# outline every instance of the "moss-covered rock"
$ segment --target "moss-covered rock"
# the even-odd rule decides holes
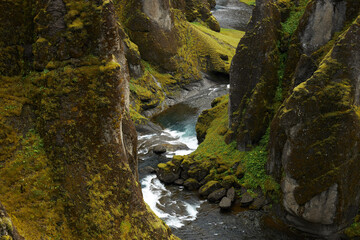
[[[360,73],[357,67],[360,63],[358,57],[360,53],[360,16],[338,37],[334,46],[320,63],[318,68],[310,78],[296,87],[280,109],[271,124],[270,156],[268,163],[268,170],[281,183],[283,195],[281,202],[286,221],[300,229],[315,234],[330,236],[337,233],[351,222],[359,207],[360,191],[359,187],[360,176],[357,170],[360,166],[359,151],[359,110],[358,77]]]
[[[200,185],[200,184],[197,180],[192,178],[189,178],[184,181],[184,186],[189,190],[195,190],[199,189]]]
[[[179,179],[181,170],[179,166],[177,166],[170,161],[167,163],[162,163],[158,164],[157,175],[159,179],[160,180],[166,183],[172,183],[178,179]]]
[[[0,46],[29,44],[21,53],[23,63],[7,73],[1,70],[0,111],[0,200],[7,210],[20,234],[29,239],[175,239],[170,230],[147,206],[143,200],[137,172],[136,132],[129,115],[129,77],[128,66],[125,56],[125,46],[119,34],[118,20],[113,3],[109,1],[67,1],[56,0],[47,2],[25,1],[2,1],[0,6],[8,8],[10,14],[5,21],[1,22]],[[19,27],[19,32],[9,35],[7,34],[13,26]],[[0,66],[7,66],[9,58],[0,58]],[[6,11],[1,11],[2,18]]]
[[[19,234],[13,224],[3,205],[0,202],[0,239],[9,240],[22,240],[25,239],[21,236]]]
[[[310,78],[316,70],[320,63],[327,53],[333,46],[340,33],[353,21],[360,8],[360,2],[350,0],[338,1],[325,1],[321,2],[301,0],[299,5],[287,6],[290,16],[282,23],[283,29],[283,53],[285,56],[283,64],[283,80],[282,84],[284,97],[288,97],[296,86]]]
[[[277,45],[279,38],[280,20],[281,22],[280,13],[273,0],[258,1],[253,13],[253,16],[248,26],[249,29],[238,45],[237,52],[233,59],[230,72],[230,103],[229,112],[230,126],[234,133],[232,138],[237,141],[238,149],[243,150],[248,150],[252,145],[257,144],[265,133],[273,113],[272,107],[273,107],[275,93],[278,85],[278,77],[277,73],[279,64],[279,55]]]
[[[208,182],[199,189],[199,194],[204,197],[206,197],[211,193],[221,188],[221,186],[219,182],[217,181],[210,181]]]

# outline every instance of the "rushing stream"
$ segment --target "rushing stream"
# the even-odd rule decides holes
[[[164,129],[155,133],[144,135],[139,134],[139,154],[140,158],[139,163],[139,168],[140,178],[144,199],[153,211],[170,226],[175,234],[183,240],[208,239],[221,240],[242,239],[297,239],[293,237],[290,238],[285,234],[264,226],[262,219],[263,213],[259,211],[246,211],[235,206],[232,212],[228,213],[222,213],[216,204],[211,204],[206,201],[199,198],[197,192],[187,191],[182,186],[170,185],[165,185],[159,181],[154,173],[143,170],[149,167],[156,168],[157,164],[163,162],[167,162],[174,154],[181,155],[189,154],[198,147],[196,136],[195,125],[198,117],[202,110],[209,108],[212,99],[227,93],[227,85],[223,84],[218,84],[207,89],[181,103],[175,105],[162,113],[154,119],[157,124],[161,125]],[[165,141],[179,147],[162,155],[151,154],[149,150],[154,144]]]

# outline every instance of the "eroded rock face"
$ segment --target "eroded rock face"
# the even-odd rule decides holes
[[[280,13],[272,0],[267,0],[263,1],[258,1],[254,10],[252,19],[248,26],[249,30],[242,39],[239,44],[230,69],[230,101],[229,114],[230,126],[234,133],[234,137],[238,144],[239,149],[244,150],[253,144],[256,144],[265,133],[267,127],[266,123],[270,121],[272,116],[271,109],[278,81],[277,72],[279,60],[277,47],[276,45],[279,38],[280,18]]]
[[[22,240],[24,240],[25,239],[21,236],[20,236],[12,222],[3,205],[0,202],[0,239]]]
[[[11,103],[16,105],[16,111],[0,112],[1,163],[0,174],[1,189],[0,200],[10,214],[17,218],[17,229],[27,239],[48,239],[52,238],[75,239],[175,239],[170,230],[144,203],[138,178],[137,165],[137,138],[135,128],[129,117],[129,73],[125,52],[125,46],[121,35],[113,1],[86,1],[52,0],[37,2],[24,1],[0,2],[0,8],[8,7],[15,14],[0,26],[0,47],[10,45],[9,38],[15,38],[16,50],[22,53],[21,43],[29,41],[28,36],[33,39],[31,51],[33,58],[24,58],[22,65],[16,66],[22,71],[12,71],[7,78],[0,69],[2,86],[0,98],[1,110],[6,99],[16,99]],[[19,21],[24,21],[12,36],[4,36],[3,27],[9,28]],[[7,59],[0,57],[3,66],[7,65]],[[0,205],[0,215],[3,210]],[[9,226],[5,230],[9,233]],[[1,10],[0,17],[4,16]]]
[[[280,109],[271,124],[270,154],[268,165],[268,171],[281,182],[283,195],[282,203],[284,219],[304,231],[325,236],[331,236],[348,225],[356,214],[359,206],[360,196],[360,175],[358,170],[360,166],[360,137],[359,133],[360,125],[358,90],[359,86],[360,62],[360,16],[353,23],[341,36],[332,49],[321,62],[318,68],[310,78],[296,87]]]
[[[301,43],[305,53],[310,53],[327,43],[332,37],[334,32],[339,31],[342,29],[346,16],[346,1],[342,1],[338,2],[330,0],[325,0],[316,2],[314,12],[310,16],[305,30],[301,34]]]
[[[152,20],[159,24],[159,26],[163,29],[170,31],[172,27],[172,23],[170,11],[169,6],[169,1],[155,0],[145,0],[143,3],[143,10],[146,15]]]
[[[121,2],[118,4],[125,4],[124,15],[127,20],[125,25],[129,32],[129,36],[134,43],[138,45],[142,59],[146,60],[161,66],[164,70],[175,71],[176,69],[176,64],[171,60],[177,53],[178,48],[181,46],[181,38],[178,34],[177,28],[175,26],[175,22],[174,15],[169,8],[171,8],[170,1],[166,0],[158,0],[154,1],[148,0],[144,1],[138,0],[133,0],[128,3]]]
[[[353,21],[360,8],[360,2],[348,0],[337,1],[331,0],[323,0],[319,1],[314,1],[309,3],[303,16],[297,28],[290,41],[283,83],[284,89],[284,96],[288,97],[289,95],[296,86],[310,78],[317,69],[322,58],[329,50],[329,43],[337,32],[341,32],[346,24]]]

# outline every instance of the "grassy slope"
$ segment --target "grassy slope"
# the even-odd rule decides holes
[[[228,94],[215,100],[219,102],[214,108],[207,110],[212,117],[208,125],[207,133],[204,141],[199,146],[196,151],[185,158],[185,161],[194,162],[200,166],[210,165],[214,166],[210,172],[215,180],[226,181],[230,179],[234,179],[238,185],[244,186],[250,190],[254,190],[258,187],[261,187],[264,192],[270,193],[278,190],[278,186],[271,177],[266,174],[265,167],[267,159],[267,152],[266,148],[268,140],[268,134],[264,136],[259,146],[248,152],[242,152],[237,150],[235,141],[229,144],[225,143],[227,136],[230,132],[228,128]],[[235,169],[233,166],[239,163],[239,165]],[[239,178],[240,174],[244,177]]]

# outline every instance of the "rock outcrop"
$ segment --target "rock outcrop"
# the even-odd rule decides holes
[[[282,197],[277,212],[284,221],[301,230],[316,235],[333,237],[349,225],[359,209],[360,195],[359,183],[360,177],[357,170],[360,166],[359,151],[359,92],[359,35],[359,17],[360,3],[356,1],[335,1],[329,0],[288,2],[284,1],[257,1],[252,20],[248,26],[249,30],[241,41],[231,66],[230,113],[231,126],[234,133],[231,138],[237,141],[238,149],[247,150],[258,144],[260,139],[270,125],[269,157],[266,170],[281,184]]]
[[[0,200],[7,210],[20,234],[26,239],[135,239],[175,239],[170,230],[148,207],[143,200],[137,172],[137,141],[135,128],[129,117],[129,73],[125,53],[125,45],[121,36],[121,26],[112,1],[72,1],[53,0],[47,1],[2,1],[0,5],[2,21],[0,27],[1,34],[0,47],[5,49],[0,56],[1,93],[0,98]],[[9,31],[15,26],[15,31]]]
[[[271,126],[270,156],[268,164],[268,169],[281,183],[283,195],[282,204],[284,208],[285,219],[304,231],[327,236],[335,233],[341,230],[351,222],[359,207],[360,199],[360,175],[358,171],[360,167],[359,129],[360,125],[359,110],[360,38],[360,17],[358,17],[345,32],[341,34],[338,40],[311,77],[293,89],[292,93],[275,116]]]
[[[0,202],[0,239],[20,240],[24,240],[24,238],[20,236],[12,222],[3,205]]]
[[[252,144],[257,144],[265,133],[269,122],[273,115],[272,107],[278,83],[278,77],[279,57],[277,43],[280,37],[279,33],[280,27],[280,13],[273,0],[267,0],[263,1],[257,1],[256,8],[254,9],[253,16],[248,26],[249,29],[241,40],[237,48],[236,54],[233,59],[230,71],[230,94],[229,121],[230,127],[234,133],[233,138],[238,142],[238,149],[243,150],[251,148]]]

